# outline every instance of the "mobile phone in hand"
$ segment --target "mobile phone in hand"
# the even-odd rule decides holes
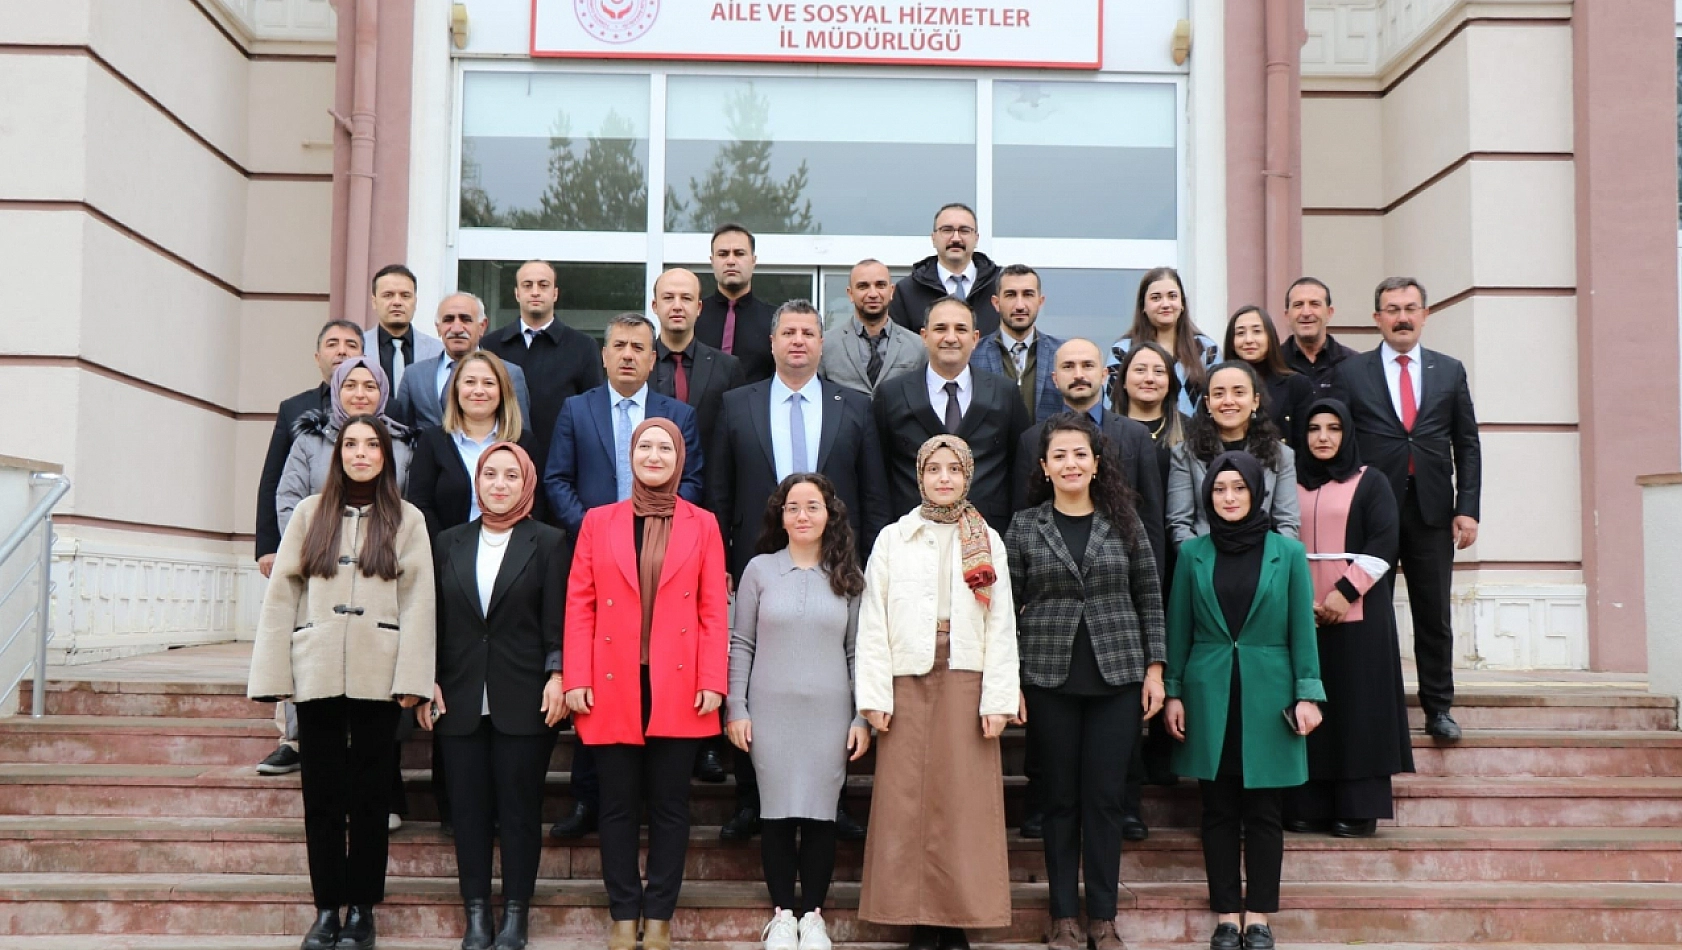
[[[1282,709],[1283,717],[1292,733],[1300,735],[1301,731],[1296,714],[1296,704],[1294,703]]]

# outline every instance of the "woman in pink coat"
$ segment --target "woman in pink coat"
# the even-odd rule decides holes
[[[639,916],[644,921],[643,950],[670,950],[670,922],[678,900],[689,833],[689,785],[701,739],[719,734],[718,708],[729,687],[726,570],[720,533],[715,517],[677,496],[686,458],[681,431],[667,419],[649,418],[635,429],[631,441],[632,497],[588,512],[580,528],[570,578],[563,652],[563,681],[580,740],[594,749],[601,783],[600,843],[602,872],[612,915],[609,950],[634,950]],[[646,888],[638,871],[638,817],[645,801],[650,815]]]

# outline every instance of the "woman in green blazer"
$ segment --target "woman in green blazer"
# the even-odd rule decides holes
[[[1210,534],[1186,541],[1180,548],[1168,611],[1165,717],[1169,733],[1180,742],[1173,759],[1175,772],[1200,779],[1203,848],[1212,909],[1219,915],[1211,950],[1270,950],[1275,945],[1265,916],[1277,911],[1283,844],[1281,820],[1282,790],[1303,784],[1308,778],[1305,736],[1321,722],[1317,702],[1325,699],[1318,668],[1313,589],[1303,544],[1270,531],[1264,469],[1254,457],[1242,451],[1222,453],[1209,465],[1201,487],[1202,500],[1210,514]],[[1246,894],[1240,879],[1240,849],[1249,886]]]

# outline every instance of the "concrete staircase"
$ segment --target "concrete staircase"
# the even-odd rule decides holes
[[[1546,680],[1491,677],[1465,684],[1457,713],[1468,737],[1452,748],[1415,736],[1417,775],[1398,779],[1397,820],[1366,841],[1288,835],[1283,905],[1274,929],[1290,945],[1361,942],[1370,947],[1654,945],[1682,942],[1682,741],[1675,702],[1630,683],[1577,675]],[[275,746],[269,708],[243,699],[244,648],[231,644],[67,669],[49,685],[46,720],[0,719],[0,948],[276,948],[293,946],[311,918],[297,777],[258,777],[251,767]],[[1124,854],[1121,932],[1134,947],[1205,945],[1210,926],[1195,824],[1195,789],[1185,781],[1176,789],[1148,789],[1145,814],[1153,836]],[[417,740],[403,752],[412,818],[392,839],[389,899],[378,915],[384,948],[455,947],[460,923],[451,841],[438,833],[427,783],[428,749]],[[731,786],[696,786],[688,879],[674,931],[683,946],[753,946],[767,914],[757,844],[719,843],[714,826],[731,811]],[[606,917],[595,842],[546,847],[534,917],[535,947],[598,946]],[[981,935],[988,943],[1019,944],[1042,940],[1046,912],[1040,844],[1011,840],[1014,921],[1010,928]],[[829,918],[837,941],[892,946],[903,933],[855,920],[861,846],[843,845]],[[552,819],[568,805],[570,747],[555,752],[546,808]],[[871,785],[868,770],[849,779],[855,814],[864,815]],[[1022,780],[1007,776],[1007,799],[1014,821]],[[1019,754],[1020,735],[1007,735],[1007,760]]]

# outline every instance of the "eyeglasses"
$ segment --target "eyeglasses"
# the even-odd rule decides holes
[[[786,504],[781,508],[785,516],[796,516],[803,511],[810,516],[815,516],[828,510],[825,504],[819,503],[808,503],[804,505],[796,504]]]
[[[1399,316],[1405,315],[1409,317],[1414,317],[1425,311],[1426,307],[1415,304],[1410,304],[1404,307],[1393,305],[1382,308],[1380,312],[1393,319]]]
[[[942,226],[935,229],[935,233],[945,237],[960,236],[968,237],[977,234],[977,229],[967,226]]]

